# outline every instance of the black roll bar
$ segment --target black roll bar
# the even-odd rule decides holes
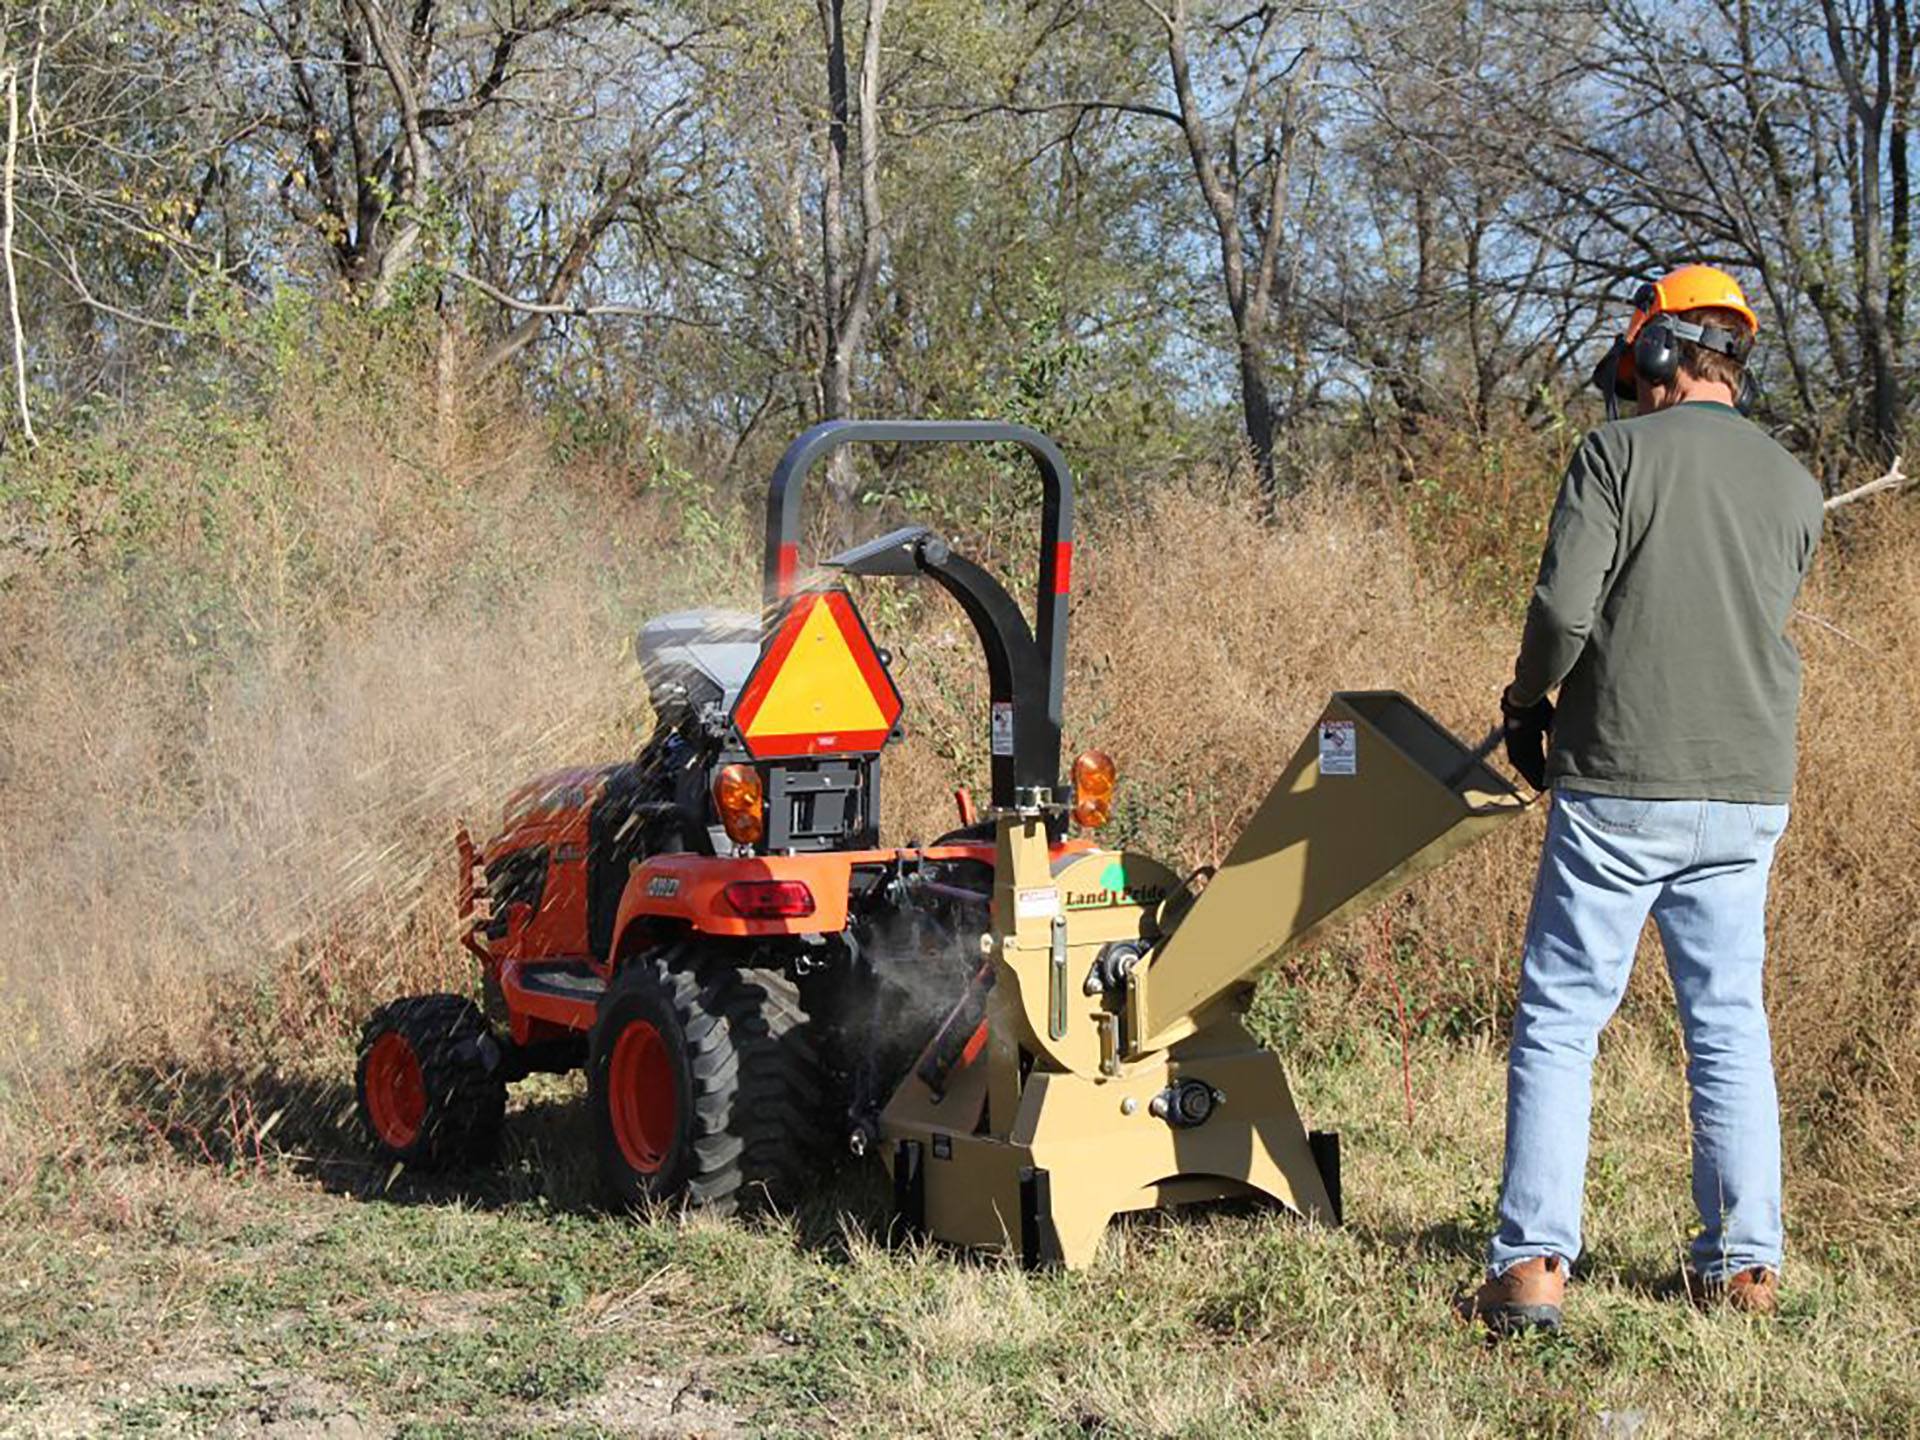
[[[1047,663],[1047,715],[1057,734],[1062,719],[1067,623],[1067,597],[1071,581],[1073,482],[1067,463],[1052,439],[1027,426],[993,421],[839,420],[812,425],[792,442],[774,469],[769,492],[763,572],[763,603],[768,616],[793,592],[799,569],[798,542],[804,483],[816,463],[847,444],[1017,444],[1036,462],[1043,484],[1043,511],[1035,636]]]

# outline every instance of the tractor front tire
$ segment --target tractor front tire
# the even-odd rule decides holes
[[[688,946],[635,956],[604,994],[589,1042],[589,1102],[603,1184],[613,1202],[626,1209],[657,1202],[683,1202],[723,1214],[797,1200],[818,1175],[825,1131],[822,1121],[824,1078],[816,1046],[794,984],[778,970],[736,967],[709,955],[703,965]]]
[[[507,1093],[500,1071],[501,1050],[488,1022],[474,1002],[458,995],[439,994],[399,999],[376,1011],[363,1030],[356,1075],[359,1115],[370,1139],[383,1158],[426,1170],[489,1160],[498,1144]]]

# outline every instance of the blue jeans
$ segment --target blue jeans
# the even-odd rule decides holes
[[[1693,1152],[1693,1195],[1702,1227],[1691,1248],[1694,1269],[1712,1279],[1758,1264],[1778,1270],[1782,1257],[1779,1117],[1762,983],[1767,883],[1774,850],[1788,820],[1788,807],[1712,801],[1634,799],[1555,790],[1527,933],[1509,1060],[1506,1153],[1496,1232],[1489,1246],[1489,1269],[1496,1274],[1524,1259],[1553,1253],[1570,1263],[1580,1255],[1582,1195],[1588,1154],[1592,1065],[1599,1035],[1620,1003],[1649,910],[1658,924],[1686,1040]]]

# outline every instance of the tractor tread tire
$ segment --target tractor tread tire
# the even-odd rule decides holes
[[[719,1214],[792,1203],[804,1195],[821,1170],[827,1133],[821,1101],[823,1072],[816,1038],[793,982],[778,970],[735,966],[682,945],[635,958],[607,992],[606,1004],[624,992],[643,988],[665,1003],[678,1027],[691,1089],[683,1134],[687,1157],[664,1166],[658,1181],[638,1181],[603,1133],[601,1147],[603,1175],[616,1201],[629,1206],[648,1200],[682,1200]],[[588,1075],[597,1117],[605,1112],[605,1063],[616,1036],[596,1026]]]
[[[374,1012],[363,1029],[356,1068],[356,1094],[363,1130],[383,1157],[426,1171],[490,1160],[498,1148],[506,1101],[506,1085],[500,1074],[501,1049],[492,1027],[478,1006],[464,995],[434,994],[396,999]],[[427,1112],[417,1141],[400,1151],[381,1140],[370,1119],[367,1092],[368,1057],[377,1038],[390,1031],[403,1035],[419,1060],[427,1094]]]

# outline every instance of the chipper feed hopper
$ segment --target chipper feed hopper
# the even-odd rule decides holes
[[[1011,1248],[1031,1263],[1086,1264],[1114,1213],[1204,1199],[1263,1195],[1326,1224],[1340,1218],[1337,1139],[1305,1133],[1280,1062],[1242,1023],[1253,980],[1288,949],[1374,903],[1525,807],[1519,795],[1423,711],[1390,691],[1335,695],[1216,873],[1203,878],[1092,838],[1113,812],[1113,763],[1095,750],[1060,768],[1072,546],[1072,476],[1051,440],[1019,425],[911,421],[828,423],[799,436],[776,467],[768,497],[763,615],[673,614],[642,627],[638,649],[659,724],[635,760],[553,772],[516,789],[484,847],[460,832],[466,943],[480,962],[482,1003],[454,994],[399,998],[371,1016],[363,1036],[357,1088],[368,1135],[388,1163],[426,1166],[479,1160],[499,1135],[507,1084],[531,1072],[584,1069],[599,1172],[614,1201],[733,1207],[804,1199],[834,1150],[884,1158],[902,1228],[964,1245]],[[848,443],[1003,445],[1025,450],[1042,478],[1041,542],[1032,622],[997,580],[924,526],[898,530],[826,562],[847,575],[930,579],[958,602],[980,640],[990,681],[991,809],[928,845],[883,846],[878,795],[882,750],[902,732],[902,699],[849,594],[800,564],[800,496],[811,469]]]

